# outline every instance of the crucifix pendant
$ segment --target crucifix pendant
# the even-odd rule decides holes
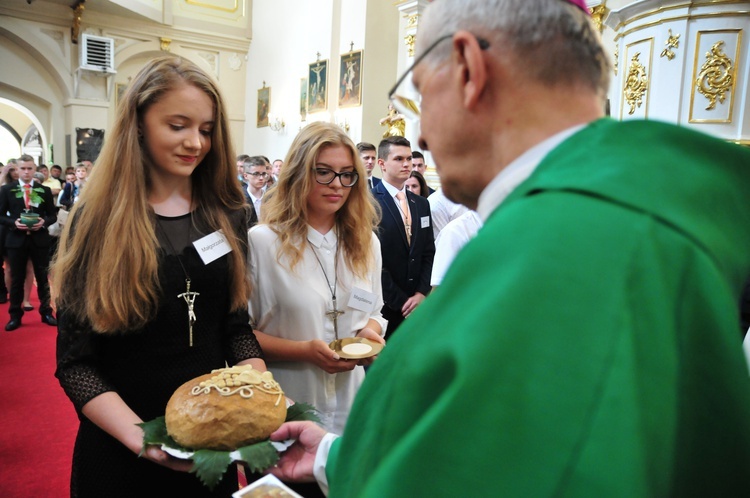
[[[189,332],[189,344],[191,348],[193,345],[193,326],[197,319],[194,310],[194,305],[195,299],[200,293],[190,291],[191,280],[188,277],[185,282],[186,282],[186,292],[182,293],[177,296],[179,298],[183,298],[187,304],[188,310]]]
[[[333,304],[333,309],[325,313],[333,322],[334,327],[335,339],[339,339],[338,334],[337,320],[339,316],[345,313],[345,311],[337,309],[337,302],[335,296],[332,300]]]

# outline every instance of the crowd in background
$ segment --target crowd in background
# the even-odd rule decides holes
[[[65,168],[57,164],[50,165],[36,164],[35,158],[25,154],[15,158],[10,158],[5,165],[0,163],[0,187],[5,187],[0,193],[6,211],[0,213],[0,261],[2,277],[0,281],[0,304],[8,303],[14,278],[18,288],[23,288],[22,299],[19,310],[11,304],[11,320],[6,326],[7,332],[18,328],[22,314],[34,310],[30,297],[35,283],[40,293],[42,322],[55,326],[54,304],[46,304],[49,299],[49,290],[37,284],[42,274],[46,275],[48,266],[55,254],[65,215],[77,200],[93,165],[92,161],[84,161]],[[29,237],[23,237],[9,244],[5,244],[11,231],[11,239],[20,228],[16,224],[16,217],[10,208],[14,202],[18,202],[22,212],[38,212],[48,217],[36,229],[29,227]],[[34,199],[25,199],[21,186],[29,184]],[[10,269],[16,266],[16,276]],[[56,219],[49,219],[50,214]]]

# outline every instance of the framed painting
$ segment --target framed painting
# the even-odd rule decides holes
[[[340,64],[340,75],[338,84],[339,88],[338,95],[338,107],[352,107],[361,105],[361,86],[362,64],[363,50],[358,51],[354,51],[341,55]]]
[[[305,121],[307,113],[307,99],[308,79],[305,77],[301,78],[300,87],[300,92],[299,109],[302,122]]]
[[[325,110],[327,109],[327,87],[328,65],[328,60],[319,61],[309,64],[307,98],[307,112],[312,113]]]
[[[269,125],[268,117],[270,105],[270,87],[265,87],[258,90],[257,107],[257,128],[266,127]]]
[[[116,83],[115,86],[115,108],[117,108],[122,99],[122,97],[124,94],[125,90],[127,87],[127,83]]]

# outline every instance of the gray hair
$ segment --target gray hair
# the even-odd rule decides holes
[[[440,0],[429,5],[417,37],[417,53],[421,52],[441,36],[465,30],[490,41],[490,50],[501,50],[510,53],[519,64],[519,70],[529,77],[546,85],[567,84],[585,84],[604,98],[608,92],[611,64],[602,44],[600,37],[590,17],[579,8],[563,0]],[[450,54],[450,44],[444,42],[425,58],[428,64],[437,64]]]

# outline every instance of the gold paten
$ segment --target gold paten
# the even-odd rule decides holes
[[[726,96],[726,92],[732,90],[734,83],[734,78],[733,74],[734,70],[732,60],[723,53],[722,48],[724,41],[719,41],[713,45],[710,51],[706,53],[706,60],[702,66],[698,77],[695,82],[698,92],[705,96],[709,101],[709,105],[704,109],[709,110],[715,109],[717,101],[724,104]]]
[[[676,55],[672,49],[675,49],[679,47],[679,40],[680,34],[675,35],[674,36],[670,28],[668,31],[669,35],[665,43],[666,47],[661,53],[661,58],[666,57],[670,61],[674,59]]]
[[[625,101],[631,106],[628,114],[633,115],[635,111],[636,107],[641,107],[643,98],[648,86],[648,79],[645,68],[639,60],[640,51],[632,57],[627,76],[624,91]]]

